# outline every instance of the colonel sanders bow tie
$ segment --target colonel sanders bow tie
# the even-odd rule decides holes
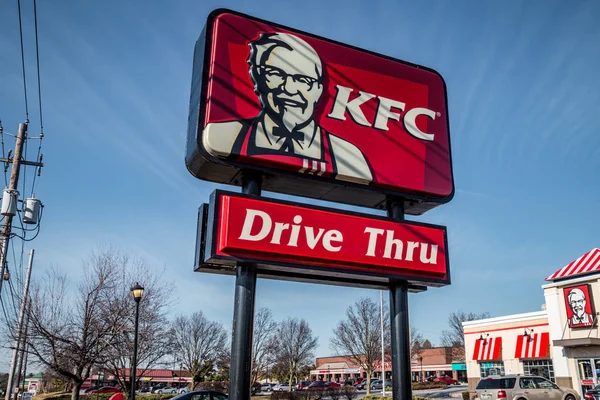
[[[304,133],[297,131],[293,131],[291,132],[286,129],[282,127],[275,127],[272,133],[277,139],[278,143],[283,141],[280,151],[287,153],[295,153],[294,146],[298,146],[302,147],[301,143],[304,139]]]

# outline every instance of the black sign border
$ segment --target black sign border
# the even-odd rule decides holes
[[[221,190],[215,190],[210,197],[210,203],[201,205],[199,209],[198,218],[196,250],[194,268],[195,272],[205,272],[229,275],[235,275],[237,270],[236,266],[243,263],[256,265],[258,276],[264,278],[345,286],[374,289],[387,289],[393,283],[397,281],[408,281],[413,292],[426,290],[426,286],[437,287],[451,285],[449,253],[447,235],[447,228],[444,226],[412,221],[401,221],[401,223],[411,225],[444,230],[444,240],[446,263],[446,279],[420,278],[416,279],[412,276],[388,275],[358,271],[351,271],[330,267],[319,267],[300,263],[272,262],[250,258],[243,258],[217,255],[215,239],[217,233],[219,197],[223,195],[241,198],[253,199],[277,204],[290,205],[312,210],[329,212],[391,222],[387,217],[300,203]]]
[[[447,85],[442,75],[434,69],[361,48],[283,25],[255,17],[226,8],[219,8],[214,10],[208,15],[206,24],[196,44],[194,59],[194,66],[201,55],[195,53],[202,52],[202,61],[201,84],[199,96],[199,109],[192,110],[195,76],[192,77],[192,95],[190,101],[190,117],[193,111],[198,113],[196,121],[188,120],[188,125],[186,157],[186,165],[191,174],[201,180],[193,171],[198,168],[196,156],[200,155],[215,166],[226,168],[234,167],[240,171],[247,169],[259,171],[267,175],[287,176],[296,181],[306,180],[319,182],[320,186],[329,186],[333,188],[350,188],[360,190],[370,194],[363,196],[371,198],[375,197],[379,200],[377,206],[372,206],[373,200],[361,202],[353,201],[346,204],[374,208],[385,208],[386,198],[393,197],[405,199],[405,210],[406,214],[420,215],[432,208],[450,202],[453,198],[456,192],[451,148],[450,117],[448,107]],[[276,170],[262,166],[258,164],[244,163],[234,160],[223,161],[209,154],[205,149],[202,142],[202,129],[205,116],[209,66],[211,57],[213,21],[221,14],[230,14],[262,23],[320,40],[412,67],[427,71],[436,75],[441,79],[444,91],[444,100],[448,140],[448,148],[452,186],[452,192],[446,197],[429,196],[425,194],[406,191],[396,191],[332,179],[326,179],[310,175],[302,175],[286,170]],[[190,149],[190,133],[194,127],[195,148]],[[290,195],[303,195],[290,192],[279,192]],[[320,199],[308,195],[304,197]],[[219,181],[209,180],[214,182],[223,183]]]

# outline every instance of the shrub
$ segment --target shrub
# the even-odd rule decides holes
[[[334,388],[329,391],[329,396],[331,399],[332,400],[339,400],[341,396],[345,393],[343,393],[343,388]]]
[[[448,384],[444,382],[415,382],[411,385],[413,390],[434,389],[442,389],[447,388]]]
[[[347,400],[353,400],[357,395],[357,390],[355,387],[351,386],[344,386],[342,389],[342,393],[343,397]]]

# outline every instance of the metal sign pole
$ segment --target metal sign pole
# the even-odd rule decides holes
[[[256,285],[257,277],[256,268],[253,264],[238,264],[236,276],[231,355],[229,391],[229,400],[250,400],[251,394],[251,373],[253,330]],[[244,171],[242,178],[242,193],[256,195],[261,195],[261,174]]]
[[[408,282],[404,281],[391,282],[390,289],[390,308],[391,330],[392,375],[392,392],[393,400],[408,400],[412,399],[411,375],[410,350],[408,300]],[[402,199],[388,201],[387,207],[388,217],[397,221],[404,221],[404,205]]]

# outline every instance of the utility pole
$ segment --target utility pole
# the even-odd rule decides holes
[[[16,139],[14,156],[12,162],[12,167],[9,185],[9,190],[16,191],[18,187],[18,183],[20,172],[21,162],[23,149],[27,134],[27,125],[20,122]],[[0,295],[1,293],[2,285],[4,278],[4,274],[6,270],[6,264],[10,234],[11,234],[13,215],[6,215],[0,232],[0,239],[2,242],[2,248],[0,254]]]
[[[16,336],[13,347],[13,353],[10,366],[6,391],[5,400],[12,400],[12,396],[15,385],[15,374],[17,365],[17,361],[21,340],[25,340],[23,329],[23,322],[25,315],[25,311],[28,301],[28,295],[29,285],[34,254],[34,250],[32,248],[29,255],[29,260],[26,279],[24,287],[24,293],[20,309],[20,313],[16,332]]]
[[[19,373],[17,380],[17,388],[22,379],[23,384],[22,389],[22,393],[26,392],[25,391],[25,384],[27,364],[27,355],[28,346],[27,339],[29,322],[29,318],[31,307],[31,302],[28,296],[27,303],[27,308],[25,320],[25,327],[23,336],[23,340],[21,340],[20,359]],[[15,392],[14,400],[18,400],[18,391]]]

